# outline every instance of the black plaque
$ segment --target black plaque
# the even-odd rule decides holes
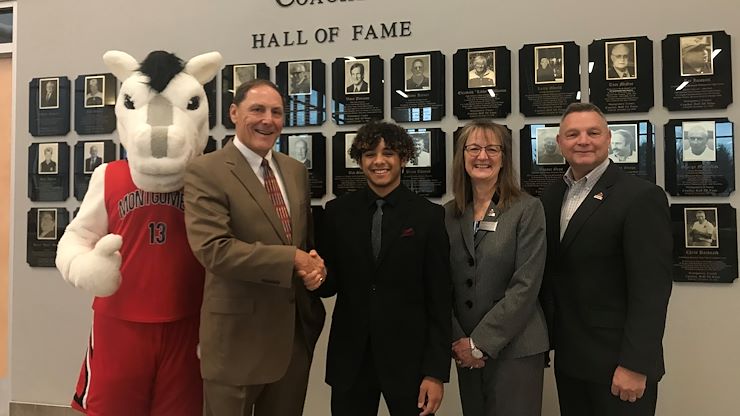
[[[127,152],[123,144],[119,144],[119,160],[127,160]]]
[[[674,204],[670,207],[673,226],[674,255],[673,272],[673,281],[682,282],[732,283],[738,276],[737,232],[736,219],[736,210],[729,204]]]
[[[81,202],[88,188],[90,178],[94,170],[103,163],[115,161],[116,145],[112,140],[100,140],[98,141],[81,141],[76,143],[74,147],[74,197]]]
[[[34,78],[29,83],[29,132],[34,136],[66,135],[70,130],[70,80],[66,77],[50,77],[48,78]]]
[[[663,105],[671,111],[709,109],[726,109],[732,102],[732,76],[730,35],[722,31],[700,32],[668,35],[662,42],[663,74]]]
[[[440,121],[445,115],[445,56],[439,51],[430,51],[395,55],[391,60],[391,117],[398,122],[413,122]]]
[[[333,119],[339,125],[362,124],[375,120],[380,120],[384,118],[384,61],[377,55],[372,56],[356,57],[354,59],[342,58],[337,58],[332,65],[333,109]]]
[[[724,118],[714,119],[670,120],[665,126],[665,181],[666,189],[672,196],[729,196],[735,189],[734,144],[733,123]]]
[[[630,38],[596,40],[588,46],[589,60],[589,73],[590,101],[597,106],[605,113],[632,113],[647,112],[654,106],[653,42],[645,36]]]
[[[28,163],[28,196],[31,201],[64,201],[69,198],[69,173],[70,167],[69,163],[70,157],[68,144],[64,142],[49,142],[45,143],[35,143],[29,146]]]
[[[327,188],[326,177],[326,140],[322,133],[301,133],[299,134],[282,134],[277,145],[281,152],[289,155],[304,164],[308,170],[311,198],[318,199],[323,197],[326,193]]]
[[[216,125],[216,121],[217,107],[216,109],[217,84],[216,77],[215,77],[203,86],[206,96],[209,107],[208,119],[209,121],[209,129],[213,129]]]
[[[560,116],[569,104],[580,101],[580,55],[579,46],[572,41],[543,44],[525,44],[519,52],[520,85],[519,89],[520,101],[520,111],[525,116]]]
[[[113,132],[116,127],[115,105],[117,94],[117,80],[112,73],[96,74],[82,75],[76,78],[75,83],[75,130],[79,135],[92,134],[108,134]]]
[[[628,173],[654,183],[656,182],[656,174],[654,140],[655,135],[652,123],[646,120],[638,121],[622,121],[609,123],[608,126],[612,133],[611,142],[609,150],[609,158],[623,170]]]
[[[429,197],[442,197],[446,190],[446,168],[445,133],[439,128],[431,129],[407,129],[415,143],[416,149],[416,157],[407,163],[401,178],[403,184],[411,190],[422,196]]]
[[[55,267],[55,260],[58,240],[62,235],[69,221],[69,212],[64,208],[56,207],[54,208],[33,208],[28,212],[27,219],[27,263],[32,267]]]
[[[310,126],[320,126],[326,121],[326,71],[325,64],[319,59],[300,61],[280,62],[276,69],[276,84],[284,94],[285,104],[285,126],[291,127]]]
[[[467,120],[479,118],[504,118],[511,113],[511,52],[504,46],[469,49],[460,49],[453,55],[453,113],[460,120]]]
[[[562,155],[556,141],[556,137],[559,129],[558,124],[533,124],[524,126],[520,133],[520,157],[521,187],[530,194],[537,197],[541,196],[547,186],[557,180],[561,180],[568,167],[566,160]]]
[[[210,153],[216,150],[217,150],[217,141],[211,136],[209,136],[208,140],[203,152],[205,154]]]
[[[269,67],[263,63],[251,63],[249,64],[240,64],[226,65],[222,71],[221,80],[222,80],[221,93],[222,124],[229,129],[233,129],[235,126],[230,117],[229,110],[233,100],[235,90],[241,83],[249,81],[256,78],[269,80]]]

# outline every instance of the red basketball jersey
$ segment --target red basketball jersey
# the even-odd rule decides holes
[[[137,322],[166,322],[176,320],[199,313],[202,300],[204,277],[204,269],[194,257],[188,244],[184,221],[184,200],[182,191],[163,193],[145,192],[135,186],[130,173],[128,161],[115,161],[107,165],[104,178],[105,202],[108,218],[108,232],[122,236],[123,242],[120,252],[122,256],[121,274],[122,278],[120,289],[110,297],[96,297],[92,306],[96,312],[119,319]]]

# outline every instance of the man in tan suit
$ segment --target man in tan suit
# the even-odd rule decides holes
[[[206,415],[212,416],[254,415],[297,416],[302,414],[313,350],[323,325],[325,313],[321,300],[311,292],[323,283],[325,272],[323,261],[313,250],[307,252],[312,242],[309,187],[307,170],[301,163],[272,149],[283,128],[283,99],[277,87],[269,81],[257,79],[243,84],[236,90],[229,114],[236,127],[236,138],[220,150],[197,158],[188,166],[185,178],[185,217],[189,241],[196,257],[205,267],[206,275],[200,332],[201,372],[204,379]]]

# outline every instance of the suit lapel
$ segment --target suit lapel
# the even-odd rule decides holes
[[[473,228],[474,219],[473,206],[472,204],[469,204],[462,216],[460,218],[458,223],[462,239],[465,247],[470,257],[474,257],[475,251],[474,247]]]
[[[381,249],[376,266],[382,264],[385,258],[392,247],[401,237],[401,229],[407,216],[407,211],[412,209],[409,199],[410,191],[402,189],[403,194],[398,199],[398,206],[392,207],[396,211],[396,215],[389,216],[387,221],[384,219],[386,226],[382,235]]]
[[[497,222],[501,214],[501,211],[495,203],[491,201],[482,222],[486,222],[490,223]],[[474,241],[474,245],[476,249],[480,243],[486,236],[490,232],[479,228],[475,235]]]
[[[614,184],[617,178],[618,172],[614,164],[610,163],[603,175],[591,190],[574,214],[569,222],[561,241],[561,248],[566,249],[573,242],[579,231],[591,216],[609,197],[610,189]]]
[[[230,166],[232,172],[259,206],[284,244],[288,244],[287,238],[284,231],[276,210],[265,188],[259,180],[245,158],[232,142],[229,142],[224,150],[227,152],[226,160],[226,164]]]

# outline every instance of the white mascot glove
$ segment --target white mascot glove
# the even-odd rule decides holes
[[[75,286],[91,293],[99,297],[109,296],[116,292],[121,282],[120,268],[121,264],[121,255],[119,250],[122,244],[122,236],[114,234],[109,234],[104,236],[97,242],[92,250],[75,258],[70,265],[68,280]]]

